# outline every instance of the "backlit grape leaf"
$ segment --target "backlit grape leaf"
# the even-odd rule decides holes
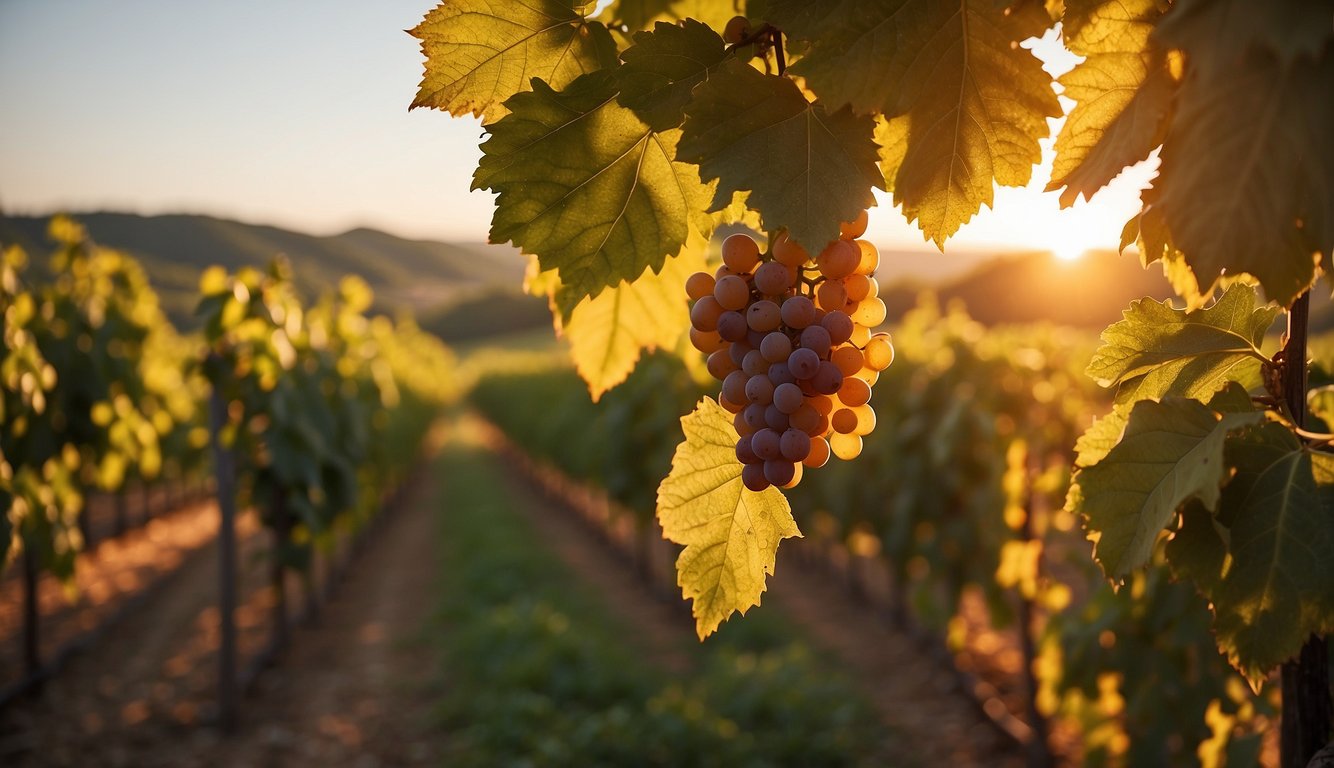
[[[1329,140],[1329,126],[1334,124],[1334,54],[1326,53],[1317,64],[1302,58],[1285,65],[1263,50],[1252,50],[1244,56],[1232,56],[1233,65],[1212,71],[1192,66],[1180,88],[1172,129],[1162,148],[1158,209],[1202,289],[1224,274],[1248,273],[1258,280],[1268,298],[1286,306],[1315,280],[1315,252],[1332,253],[1334,245],[1334,141]]]
[[[1253,277],[1245,273],[1237,273],[1223,276],[1205,291],[1202,290],[1184,256],[1174,245],[1160,208],[1156,205],[1157,190],[1151,187],[1140,193],[1144,208],[1129,220],[1123,229],[1121,244],[1122,251],[1133,242],[1140,252],[1141,261],[1146,268],[1155,261],[1160,261],[1162,272],[1179,298],[1184,301],[1184,309],[1192,312],[1210,304],[1217,293],[1237,284],[1254,286],[1258,285]]]
[[[577,304],[563,328],[563,335],[569,340],[575,368],[588,385],[592,399],[596,402],[603,393],[625,380],[637,363],[642,351],[652,351],[658,348],[672,348],[689,324],[689,314],[684,285],[690,274],[706,269],[704,248],[685,248],[680,255],[667,259],[659,274],[647,270],[631,283],[625,281]]]
[[[1104,416],[1096,418],[1090,426],[1076,441],[1076,466],[1081,467],[1091,466],[1102,460],[1106,455],[1120,440],[1126,425],[1128,413],[1128,408],[1117,408]]]
[[[749,190],[748,205],[759,213],[765,230],[784,228],[813,254],[839,235],[839,222],[853,220],[860,212],[874,204],[871,188],[884,186],[877,167],[872,119],[855,116],[846,110],[829,115],[821,105],[810,103],[791,79],[764,74],[739,61],[730,60],[719,66],[708,80],[695,87],[678,150],[679,159],[698,164],[704,180],[719,180],[712,207],[715,211],[729,204],[736,192]]]
[[[731,415],[710,398],[704,398],[693,413],[681,418],[686,440],[678,446],[672,461],[672,470],[658,488],[657,514],[666,538],[685,547],[677,561],[678,581],[686,598],[694,600],[692,608],[701,640],[706,637],[734,612],[744,613],[752,606],[759,605],[767,576],[774,574],[777,547],[782,539],[800,535],[784,495],[774,487],[757,494],[745,488],[740,477],[742,466],[734,456],[736,436]]]
[[[715,211],[711,215],[715,226],[734,224],[739,224],[746,227],[753,233],[763,233],[763,228],[758,214],[747,205],[748,192],[736,192],[727,206]]]
[[[880,115],[876,117],[874,137],[879,146],[881,171],[887,180],[896,178],[908,150],[908,144],[911,128],[911,118],[907,115],[891,118]]]
[[[1110,578],[1121,578],[1149,561],[1158,534],[1172,521],[1182,504],[1196,498],[1210,511],[1217,506],[1221,486],[1228,476],[1224,456],[1224,441],[1229,433],[1264,420],[1261,412],[1219,414],[1194,399],[1171,397],[1160,402],[1145,400],[1134,404],[1122,439],[1100,462],[1079,471],[1073,480],[1080,488],[1069,511],[1082,515],[1095,542],[1094,555]]]
[[[584,73],[615,65],[617,52],[614,41],[602,23],[586,21],[578,10],[585,4],[568,0],[444,0],[409,33],[421,40],[421,49],[426,58],[424,77],[411,107],[432,107],[457,115],[474,114],[488,124],[509,112],[503,103],[513,95],[529,88],[531,78],[539,78],[558,91]]]
[[[710,71],[725,59],[725,48],[721,37],[707,26],[694,20],[687,20],[680,26],[663,22],[656,24],[651,32],[639,32],[634,37],[634,44],[622,54],[624,65],[617,70],[617,80],[620,90],[619,101],[653,129],[659,131],[679,127],[683,121],[685,106],[690,102],[692,89],[707,77]]]
[[[1150,45],[1149,38],[1160,12],[1158,0],[1069,0],[1065,5],[1063,28],[1066,47],[1086,60],[1060,78],[1065,96],[1076,102],[1056,140],[1052,176],[1046,191],[1065,188],[1060,197],[1062,207],[1070,207],[1081,194],[1087,199],[1122,172],[1125,167],[1144,159],[1164,138],[1175,83],[1168,70],[1165,52]]]
[[[1304,0],[1300,2],[1275,2],[1257,3],[1250,0],[1176,0],[1170,12],[1164,16],[1155,34],[1164,44],[1188,51],[1194,65],[1211,70],[1229,67],[1253,48],[1261,47],[1287,64],[1299,56],[1318,56],[1325,44],[1334,38],[1334,0]]]
[[[555,269],[543,271],[537,257],[527,254],[528,261],[526,266],[523,287],[524,291],[530,295],[537,296],[549,296],[555,293],[560,287],[559,272]]]
[[[1261,363],[1267,359],[1260,350],[1265,333],[1280,310],[1271,306],[1258,306],[1255,290],[1246,285],[1233,285],[1209,308],[1191,312],[1173,309],[1167,301],[1160,303],[1148,298],[1133,301],[1122,320],[1102,331],[1102,342],[1085,372],[1103,387],[1117,386],[1116,403],[1176,395],[1206,400],[1232,379],[1249,387],[1258,382]]]
[[[535,79],[532,92],[518,94],[506,103],[512,113],[488,127],[490,137],[482,146],[484,155],[474,176],[473,189],[487,188],[499,193],[490,235],[492,242],[512,241],[525,252],[537,255],[543,271],[558,269],[568,307],[649,269],[660,270],[665,259],[680,252],[693,223],[698,232],[709,232],[712,225],[706,213],[707,193],[694,166],[674,161],[680,131],[654,132],[615,100],[614,76],[608,71],[583,76],[559,93]]]
[[[1220,581],[1226,562],[1228,551],[1227,544],[1213,515],[1197,501],[1190,501],[1183,507],[1181,514],[1181,523],[1166,544],[1166,555],[1174,574],[1179,578],[1187,578],[1193,581],[1202,594],[1209,596]]]
[[[1334,385],[1325,385],[1313,388],[1307,392],[1306,400],[1308,409],[1311,414],[1325,422],[1328,427],[1334,427]]]
[[[647,29],[656,21],[672,22],[688,19],[695,19],[720,32],[724,29],[726,22],[739,13],[736,0],[616,0],[605,9],[600,18],[625,24],[631,31]]]
[[[1051,80],[1036,57],[1016,43],[1042,34],[1052,22],[1040,3],[1027,3],[1004,9],[992,0],[944,3],[933,0],[878,0],[841,3],[838,14],[811,11],[805,1],[772,2],[768,18],[794,36],[812,41],[811,52],[791,67],[829,107],[849,105],[858,113],[882,112],[888,118],[907,116],[909,123],[905,143],[882,149],[882,161],[896,172],[885,180],[904,212],[938,247],[993,198],[994,184],[1022,186],[1030,180],[1033,166],[1041,160],[1040,140],[1048,135],[1047,118],[1062,114]]]
[[[1229,447],[1229,460],[1236,465],[1237,504],[1232,504],[1230,566],[1212,594],[1218,645],[1256,690],[1273,667],[1296,655],[1311,633],[1326,631],[1334,622],[1329,610],[1329,586],[1334,583],[1334,560],[1327,555],[1334,544],[1334,525],[1316,480],[1317,475],[1334,482],[1334,458],[1304,450],[1294,434],[1282,425],[1270,423],[1234,441]]]

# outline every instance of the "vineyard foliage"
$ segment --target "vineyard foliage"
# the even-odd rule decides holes
[[[237,455],[242,501],[253,504],[277,535],[282,563],[306,567],[314,546],[328,541],[340,520],[364,521],[382,506],[383,499],[410,469],[433,413],[455,394],[454,359],[449,350],[407,320],[395,325],[384,317],[366,318],[373,294],[361,278],[345,276],[336,293],[306,308],[295,293],[289,267],[279,259],[265,272],[245,268],[230,276],[216,267],[202,276],[199,314],[204,322],[204,341],[209,352],[203,368],[216,393],[228,404],[220,438]]]
[[[22,550],[52,572],[67,578],[84,543],[79,520],[88,489],[119,490],[130,475],[149,482],[165,474],[177,478],[200,467],[206,436],[200,425],[203,383],[187,363],[189,346],[166,321],[139,264],[124,254],[94,245],[76,222],[59,216],[51,222],[50,236],[58,245],[49,265],[53,280],[36,286],[27,284],[27,255],[13,246],[5,251],[0,309],[4,311],[3,386],[3,431],[0,435],[0,500],[5,508],[0,563]]]
[[[1208,609],[1189,584],[1172,582],[1164,569],[1133,572],[1124,588],[1114,591],[1091,558],[1077,518],[1062,507],[1070,479],[1070,447],[1092,413],[1108,408],[1111,398],[1082,373],[1097,340],[1078,332],[1045,326],[985,329],[957,308],[943,310],[927,299],[894,328],[899,359],[884,373],[872,401],[880,420],[858,460],[824,468],[790,492],[796,521],[812,547],[839,547],[884,564],[896,611],[947,637],[954,650],[964,650],[973,627],[964,607],[981,605],[985,624],[1009,632],[1022,631],[1022,605],[1032,606],[1038,707],[1043,714],[1083,734],[1083,760],[1088,765],[1194,765],[1205,755],[1243,765],[1258,749],[1275,712],[1269,696],[1255,696],[1215,648]],[[546,358],[522,367],[513,360],[489,363],[468,397],[521,447],[578,479],[602,487],[641,530],[652,521],[656,504],[647,488],[667,471],[681,428],[667,406],[687,410],[707,391],[706,374],[692,372],[675,356],[655,352],[626,381],[594,404],[575,370]]]
[[[212,388],[224,402],[223,442],[240,458],[242,501],[260,508],[265,521],[283,530],[277,554],[288,564],[303,564],[339,520],[363,521],[412,464],[431,415],[458,392],[452,353],[410,321],[364,316],[372,297],[363,281],[348,277],[337,294],[306,307],[294,291],[284,262],[275,262],[268,273],[247,269],[232,277],[214,268],[201,279],[203,335],[180,336],[165,318],[143,270],[128,255],[96,245],[76,222],[60,216],[51,222],[50,236],[58,245],[50,263],[51,282],[29,285],[26,253],[12,247],[4,251],[0,304],[4,317],[4,345],[0,357],[4,426],[0,432],[1,562],[21,553],[61,577],[69,577],[83,541],[83,499],[89,489],[116,491],[132,476],[145,483],[203,471],[209,439],[205,407]]]
[[[683,316],[683,294],[661,306],[682,260],[698,262],[716,225],[741,221],[768,238],[787,237],[816,254],[882,190],[940,248],[1003,186],[1027,184],[1062,94],[1074,103],[1058,135],[1052,184],[1066,206],[1096,193],[1124,168],[1158,152],[1161,170],[1122,236],[1122,248],[1135,244],[1145,265],[1160,261],[1187,309],[1140,301],[1107,332],[1088,373],[1116,391],[1114,410],[1081,438],[1066,509],[1083,524],[1106,576],[1118,581],[1162,557],[1212,604],[1219,647],[1255,686],[1309,637],[1334,629],[1334,584],[1328,462],[1281,401],[1281,367],[1259,347],[1272,319],[1312,287],[1334,247],[1334,148],[1327,136],[1334,113],[1334,3],[1235,4],[1216,0],[1070,0],[1066,3],[902,0],[814,3],[795,0],[594,3],[542,0],[500,6],[487,0],[445,0],[413,30],[426,57],[425,76],[414,104],[480,118],[487,132],[473,186],[497,193],[491,240],[512,242],[536,258],[533,285],[546,292],[595,397],[626,377],[642,349],[675,348],[662,326]],[[705,569],[683,554],[680,576],[703,636],[726,614],[757,603],[780,539],[796,533],[786,504],[730,491],[730,470],[684,494],[683,486],[712,464],[713,438],[730,427],[707,399],[684,422],[687,437],[660,492],[659,515],[664,531],[692,530],[692,545],[730,554]],[[1055,83],[1025,42],[1058,26],[1061,41],[1084,60]],[[1076,435],[1062,433],[1040,443],[1043,451],[1069,449]],[[602,301],[597,324],[569,322]],[[846,480],[848,494],[867,484],[869,470]],[[989,536],[995,521],[964,537]],[[934,435],[920,449],[940,451]]]

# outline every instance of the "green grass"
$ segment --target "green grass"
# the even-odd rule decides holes
[[[681,646],[692,660],[690,673],[676,675],[646,660],[631,628],[603,601],[595,586],[580,581],[541,542],[518,508],[533,501],[515,486],[515,477],[486,449],[469,441],[468,424],[461,420],[438,462],[437,502],[442,514],[440,624],[436,632],[446,671],[439,711],[450,766],[798,766],[886,765],[886,731],[860,695],[801,643],[792,639],[796,631],[771,611],[755,613],[702,646],[695,644],[683,617]]]

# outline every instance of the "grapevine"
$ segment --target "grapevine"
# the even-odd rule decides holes
[[[687,327],[722,385],[718,402],[706,397],[681,423],[685,438],[658,493],[658,518],[667,537],[684,546],[676,567],[702,636],[759,601],[781,540],[801,534],[780,486],[795,484],[797,461],[762,463],[807,404],[831,424],[811,427],[836,455],[853,455],[864,424],[857,406],[820,413],[824,388],[797,384],[791,350],[810,349],[782,316],[787,303],[837,304],[838,283],[804,271],[782,277],[784,241],[821,255],[880,190],[939,248],[993,198],[995,187],[1028,184],[1052,119],[1063,114],[1054,80],[1022,42],[1051,33],[1083,60],[1058,80],[1073,105],[1057,138],[1051,184],[1065,206],[1096,194],[1126,167],[1158,153],[1161,169],[1121,241],[1164,270],[1185,306],[1136,301],[1106,333],[1087,373],[1115,393],[1112,410],[1077,441],[1065,512],[1084,527],[1104,575],[1119,583],[1160,565],[1192,583],[1210,607],[1219,651],[1256,688],[1283,666],[1285,765],[1302,765],[1329,736],[1327,636],[1334,627],[1333,525],[1326,500],[1334,470],[1302,411],[1331,423],[1327,399],[1306,394],[1304,365],[1309,293],[1334,250],[1334,145],[1326,139],[1334,108],[1334,7],[1329,2],[1235,5],[1216,0],[1043,2],[693,2],[691,19],[675,4],[610,3],[595,18],[586,4],[552,1],[497,14],[487,0],[446,0],[414,29],[428,61],[415,104],[480,117],[488,134],[473,185],[498,194],[490,237],[533,254],[559,320],[577,350],[590,345],[590,325],[571,321],[600,305],[654,304],[655,332],[627,313],[595,343],[607,352],[598,371],[579,365],[595,397],[626,378],[642,351],[675,346],[659,326]],[[770,235],[766,254],[738,239],[724,254],[726,273],[701,266],[716,226],[736,223]],[[1264,347],[1265,333],[1281,311],[1289,311],[1289,347],[1280,366]],[[675,307],[661,298],[681,271],[702,273]],[[1286,394],[1281,404],[1264,390],[1265,376]],[[751,313],[773,341],[752,336]],[[793,436],[790,456],[806,448]]]

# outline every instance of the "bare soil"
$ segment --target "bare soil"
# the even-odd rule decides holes
[[[362,766],[428,764],[434,756],[428,722],[430,697],[422,687],[437,679],[421,637],[433,604],[435,516],[427,505],[410,498],[381,528],[314,625],[297,629],[287,650],[242,700],[239,732],[226,737],[213,726],[218,635],[216,550],[211,542],[185,561],[153,594],[35,694],[0,711],[0,762],[7,766]],[[273,606],[266,582],[263,542],[251,523],[242,528],[237,620],[241,659],[254,657],[267,640]],[[95,553],[110,562],[125,548],[107,543]],[[109,562],[101,570],[117,571]]]

